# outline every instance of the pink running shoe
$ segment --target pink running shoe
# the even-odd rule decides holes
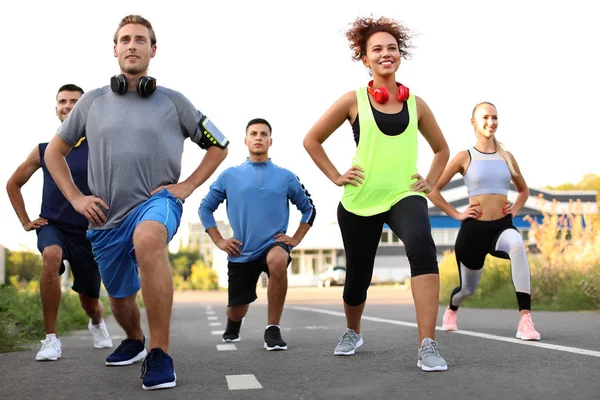
[[[530,313],[527,313],[521,317],[518,327],[518,332],[517,330],[516,338],[523,340],[540,340],[541,338],[540,334],[535,330]]]
[[[457,311],[453,311],[448,307],[445,311],[443,318],[442,330],[447,331],[456,331],[457,329]]]

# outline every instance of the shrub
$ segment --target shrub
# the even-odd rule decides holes
[[[180,275],[174,275],[173,279],[175,288],[178,290],[216,290],[219,288],[218,283],[218,276],[215,270],[206,266],[199,258],[191,267],[191,272],[187,279]]]
[[[532,309],[537,310],[600,310],[600,219],[579,202],[571,202],[566,210],[559,210],[557,202],[549,203],[540,198],[543,220],[539,222],[532,218],[525,217],[532,224],[529,233],[530,251],[528,256],[531,268]],[[510,261],[496,258],[488,255],[485,261],[481,281],[477,292],[464,302],[464,306],[504,308],[518,308],[511,277]],[[451,292],[459,284],[458,269],[455,258],[454,252],[446,252],[440,263],[440,302],[444,305],[448,304]]]
[[[18,349],[21,344],[34,340],[39,340],[45,338],[45,333],[39,288],[39,281],[33,280],[23,287],[21,282],[16,286],[0,285],[0,352]],[[57,334],[63,334],[75,329],[83,329],[87,327],[89,319],[81,307],[78,293],[73,292],[62,293],[57,323]],[[109,314],[110,310],[107,298],[101,298],[104,306],[105,316]],[[12,278],[11,282],[17,282],[17,278]]]
[[[531,241],[539,252],[532,265],[532,300],[544,303],[557,303],[579,304],[585,309],[600,309],[600,218],[589,212],[589,208],[579,202],[571,202],[567,210],[559,216],[558,203],[554,202],[549,204],[540,199],[543,211],[543,219],[541,223],[529,218],[531,226],[529,236]]]

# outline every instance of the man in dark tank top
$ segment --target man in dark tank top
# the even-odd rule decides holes
[[[112,342],[103,319],[103,307],[99,299],[101,278],[92,251],[91,245],[86,238],[88,222],[84,216],[76,212],[63,195],[48,171],[44,159],[47,143],[40,143],[32,151],[27,158],[15,171],[7,183],[7,191],[13,207],[25,231],[36,230],[38,238],[38,248],[42,255],[43,262],[40,280],[40,291],[46,336],[36,357],[38,361],[58,360],[62,354],[61,343],[56,334],[57,317],[61,297],[60,276],[65,270],[63,259],[68,261],[74,276],[73,290],[79,293],[82,307],[90,319],[88,327],[94,337],[94,348],[112,348]],[[87,181],[88,145],[84,137],[68,155],[67,162],[72,173],[74,182],[83,193],[90,193]],[[39,217],[31,221],[26,210],[21,189],[40,167],[44,177],[41,210]],[[82,89],[72,83],[61,87],[57,94],[56,114],[62,123],[67,117],[83,93]]]

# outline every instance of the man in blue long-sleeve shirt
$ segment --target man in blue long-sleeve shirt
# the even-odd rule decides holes
[[[313,223],[316,211],[309,193],[293,173],[272,163],[268,155],[269,148],[272,144],[270,124],[265,119],[255,118],[247,124],[245,142],[250,152],[246,161],[240,165],[226,169],[210,187],[210,191],[201,202],[199,214],[206,231],[217,246],[228,254],[228,292],[227,325],[222,341],[235,342],[240,340],[239,331],[250,304],[257,298],[256,285],[261,273],[265,271],[269,275],[268,292],[268,322],[264,336],[264,348],[268,350],[287,350],[287,345],[282,339],[279,325],[287,290],[287,267],[291,259],[290,255],[291,249],[299,244]],[[233,238],[224,239],[218,230],[213,214],[223,200],[227,200],[227,215],[233,231]],[[285,235],[288,227],[290,201],[302,214],[300,225],[293,236]]]

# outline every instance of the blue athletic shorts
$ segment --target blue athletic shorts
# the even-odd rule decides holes
[[[88,230],[87,237],[91,243],[94,255],[99,267],[101,277],[108,294],[115,298],[124,298],[135,294],[140,288],[140,281],[138,273],[138,267],[133,244],[133,236],[135,228],[143,221],[150,220],[160,222],[166,227],[168,234],[168,243],[178,230],[182,213],[182,207],[183,201],[174,197],[166,190],[162,190],[135,208],[127,217],[120,226],[105,230]]]

